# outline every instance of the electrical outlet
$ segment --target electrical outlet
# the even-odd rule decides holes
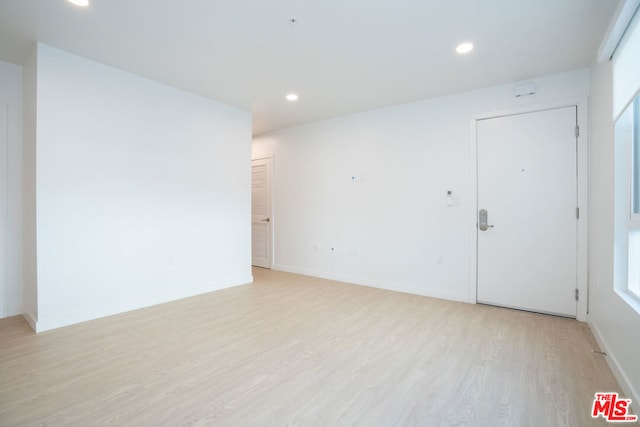
[[[442,265],[444,264],[444,257],[442,256],[438,256],[436,262],[437,264]]]
[[[334,254],[336,252],[336,248],[333,246],[331,246],[330,249],[330,253]]]

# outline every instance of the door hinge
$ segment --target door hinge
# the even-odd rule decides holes
[[[576,288],[575,291],[575,300],[578,301],[579,301],[579,289]]]
[[[580,217],[580,212],[579,207],[576,207],[576,219],[579,219]]]
[[[579,137],[580,133],[580,129],[578,125],[576,125],[575,128],[575,136],[576,138]]]

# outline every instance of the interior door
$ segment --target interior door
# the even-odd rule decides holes
[[[575,317],[577,310],[576,292],[577,284],[577,107],[573,106],[536,112],[485,119],[477,122],[478,223],[477,302],[546,313]]]
[[[252,265],[260,267],[271,268],[272,264],[272,232],[271,205],[271,158],[252,160]]]

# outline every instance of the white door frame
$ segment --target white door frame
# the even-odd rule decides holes
[[[275,241],[274,226],[275,218],[274,211],[275,211],[273,202],[274,198],[274,172],[275,168],[274,163],[274,158],[273,154],[269,155],[263,155],[251,158],[252,162],[256,160],[269,160],[270,166],[268,170],[269,176],[269,189],[268,187],[270,202],[270,210],[269,214],[270,222],[268,223],[270,239],[271,240],[269,249],[270,251],[270,263],[269,268],[272,269],[275,264]],[[252,243],[253,245],[253,238]]]
[[[9,299],[9,266],[8,262],[9,244],[8,236],[9,228],[8,208],[9,198],[8,175],[9,163],[8,165],[9,123],[9,106],[4,102],[0,102],[0,119],[3,123],[0,127],[0,223],[0,318],[4,318],[8,316]]]
[[[577,306],[577,320],[587,322],[588,304],[588,146],[588,102],[586,97],[579,97],[561,101],[517,107],[498,111],[477,114],[472,117],[470,123],[470,139],[469,143],[470,151],[470,210],[469,214],[470,222],[469,295],[469,302],[477,303],[477,257],[478,253],[477,238],[477,217],[478,207],[477,184],[477,120],[487,119],[517,114],[529,113],[557,108],[577,106],[577,119],[580,130],[577,142],[577,201],[580,214],[577,233],[577,287],[580,296]]]

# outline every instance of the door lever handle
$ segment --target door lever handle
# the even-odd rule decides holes
[[[270,222],[270,218],[264,218],[266,219],[261,219],[261,221],[266,222]]]
[[[478,227],[481,231],[485,231],[490,228],[493,228],[494,226],[487,223],[488,221],[488,213],[486,209],[481,209],[479,212],[479,218]]]

